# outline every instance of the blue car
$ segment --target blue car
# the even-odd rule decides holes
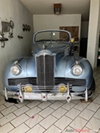
[[[78,57],[74,57],[74,48],[73,43],[74,45],[74,40],[71,36],[71,33],[67,31],[63,30],[42,30],[40,31],[35,33],[33,37],[32,54],[34,54],[30,57],[25,57],[11,61],[7,66],[5,72],[4,77],[5,93],[5,97],[6,101],[16,100],[22,102],[25,100],[40,100],[44,101],[51,100],[65,100],[68,102],[75,99],[83,99],[88,102],[88,98],[92,97],[93,94],[95,90],[95,82],[93,76],[93,71],[91,65],[87,59],[86,58]]]

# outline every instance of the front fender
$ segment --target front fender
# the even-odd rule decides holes
[[[93,73],[92,68],[88,60],[84,58],[80,57],[79,56],[76,60],[74,57],[68,56],[64,58],[58,63],[57,70],[55,76],[56,77],[68,78],[79,79],[86,79],[86,87],[89,88],[90,88],[91,85],[93,80]],[[72,68],[75,64],[77,60],[81,66],[83,70],[82,74],[80,76],[76,76],[72,74]]]
[[[9,86],[8,81],[8,79],[15,79],[19,78],[32,77],[36,77],[36,71],[35,58],[33,57],[24,57],[26,58],[22,58],[21,61],[19,58],[18,64],[21,68],[21,72],[18,76],[17,74],[16,76],[11,73],[10,69],[12,65],[13,65],[15,61],[16,61],[18,60],[14,60],[10,62],[7,66],[5,70],[4,77],[4,83],[6,88],[12,90],[18,91],[18,87],[16,86]]]

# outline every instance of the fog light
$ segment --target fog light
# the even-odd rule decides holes
[[[65,85],[61,84],[63,85],[59,85],[58,88],[59,92],[61,93],[65,93],[68,89]]]
[[[26,85],[28,86],[25,86],[23,90],[26,92],[32,92],[32,86]]]

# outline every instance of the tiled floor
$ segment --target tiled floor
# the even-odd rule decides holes
[[[94,71],[94,75],[96,83],[96,89],[95,93],[93,97],[93,100],[94,101],[85,103],[78,100],[72,101],[69,103],[68,103],[65,101],[49,101],[45,102],[39,101],[26,101],[22,104],[17,104],[5,102],[2,95],[0,95],[0,133],[69,133],[67,132],[72,133],[96,133],[96,132],[100,133],[100,68],[98,68]]]

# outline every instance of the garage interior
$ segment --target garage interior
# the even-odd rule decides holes
[[[92,133],[100,133],[100,35],[99,37],[100,29],[100,0],[82,0],[84,1],[78,0],[55,0],[48,1],[46,0],[31,0],[30,1],[24,0],[0,0],[0,38],[2,37],[6,38],[5,42],[0,41],[0,93],[0,133],[44,133],[58,133],[75,132],[80,133],[82,132],[87,133],[91,132]],[[20,57],[27,56],[32,56],[31,49],[33,35],[36,31],[40,30],[49,29],[62,29],[60,28],[71,31],[74,37],[76,38],[74,46],[74,52],[75,56],[79,55],[88,59],[93,67],[94,76],[96,84],[96,90],[93,96],[92,101],[85,102],[78,100],[74,100],[69,103],[65,101],[49,101],[45,102],[41,101],[26,101],[22,103],[17,104],[5,102],[3,95],[2,96],[4,86],[3,81],[4,83],[4,71],[7,64],[12,60]],[[56,14],[54,11],[54,3],[61,3],[61,12]],[[5,24],[1,22],[6,22],[12,25],[10,29],[2,29],[3,24]],[[26,24],[30,29],[24,30]]]

